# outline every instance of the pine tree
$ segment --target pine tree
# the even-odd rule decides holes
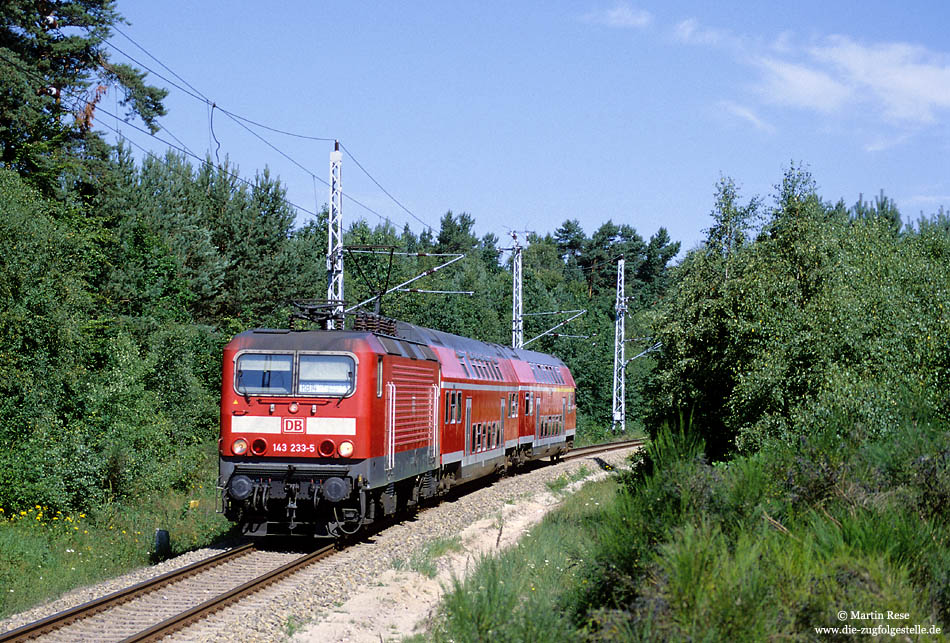
[[[168,91],[145,84],[145,73],[128,65],[111,62],[104,46],[114,25],[123,21],[112,0],[6,0],[0,4],[0,85],[5,89],[0,94],[0,164],[15,170],[48,195],[55,193],[65,172],[71,170],[77,176],[83,149],[96,147],[99,137],[92,132],[96,103],[114,86],[122,93],[121,105],[127,109],[126,118],[139,117],[153,132],[158,130],[157,118],[165,114],[162,102]]]

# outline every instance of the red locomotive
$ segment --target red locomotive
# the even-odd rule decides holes
[[[352,533],[376,519],[446,491],[455,484],[547,456],[557,457],[572,447],[576,424],[575,389],[570,370],[555,356],[507,347],[377,317],[360,317],[353,330],[252,330],[239,334],[224,348],[219,473],[224,513],[249,535],[294,534],[334,537]]]

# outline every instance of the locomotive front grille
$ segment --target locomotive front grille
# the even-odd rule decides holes
[[[344,477],[350,472],[350,468],[345,466],[294,464],[292,473],[287,465],[259,464],[236,464],[234,470],[234,475],[245,475],[250,477],[281,478],[287,477],[294,478],[308,478],[315,477],[320,478],[335,477]]]

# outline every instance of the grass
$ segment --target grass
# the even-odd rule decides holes
[[[288,638],[293,638],[294,635],[303,629],[305,623],[293,616],[289,616],[285,622],[284,631]]]
[[[465,581],[454,579],[427,636],[434,641],[543,641],[819,640],[818,627],[922,627],[924,633],[914,640],[941,640],[930,629],[950,623],[950,434],[941,420],[928,425],[914,421],[873,442],[855,438],[844,428],[713,466],[703,461],[703,443],[684,433],[662,432],[636,463],[606,481],[587,484],[537,525],[516,547],[483,559]],[[568,485],[563,476],[549,487],[558,492]]]
[[[190,489],[179,491],[171,490],[145,498],[136,506],[109,505],[90,512],[64,513],[39,505],[14,513],[0,507],[0,619],[56,597],[74,588],[101,581],[154,562],[154,537],[156,528],[168,529],[171,537],[171,554],[176,555],[211,543],[230,530],[230,524],[214,510],[216,500],[214,459],[209,457],[203,466],[202,479],[208,480],[208,484],[196,484]]]
[[[579,577],[580,563],[590,552],[593,534],[605,508],[617,493],[617,481],[611,480],[587,484],[577,493],[567,497],[558,511],[548,514],[540,524],[533,527],[517,545],[496,556],[482,558],[466,581],[453,579],[443,600],[440,616],[429,633],[427,641],[554,641],[573,640],[570,635],[574,630],[560,606],[567,591],[585,581]]]
[[[420,551],[415,553],[407,560],[397,558],[393,562],[394,569],[415,571],[429,578],[434,578],[438,573],[437,560],[450,553],[463,551],[463,547],[459,536],[437,539],[429,543]]]
[[[547,488],[553,493],[557,494],[562,493],[570,484],[584,479],[590,476],[591,472],[586,465],[583,465],[575,471],[569,474],[562,474],[553,480],[546,482]]]
[[[603,425],[588,422],[582,426],[578,427],[575,437],[574,446],[577,448],[594,445],[616,442],[633,439],[642,438],[646,435],[639,427],[630,428],[624,433],[613,432],[609,425]]]

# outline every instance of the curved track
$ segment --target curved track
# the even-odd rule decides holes
[[[615,450],[623,448],[642,446],[646,440],[645,438],[638,438],[629,440],[577,448],[562,456],[561,460],[567,460],[584,457],[596,454]]]
[[[201,561],[189,565],[0,635],[0,643],[34,640],[47,641],[69,641],[86,640],[131,642],[156,641],[307,566],[331,555],[337,549],[335,544],[305,554],[259,550],[252,544],[246,544]],[[577,458],[642,444],[642,439],[578,448],[563,456],[563,460]]]

